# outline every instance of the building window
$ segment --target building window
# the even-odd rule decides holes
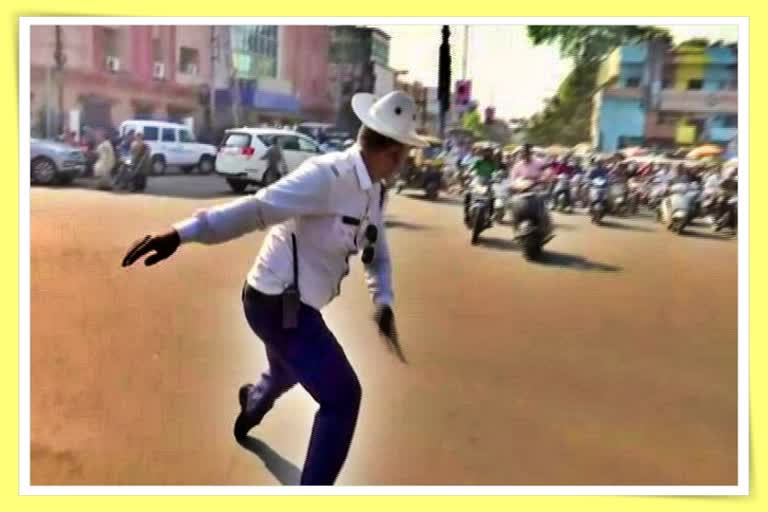
[[[389,46],[388,41],[384,40],[377,34],[373,34],[372,41],[371,51],[372,59],[375,61],[388,66]]]
[[[703,86],[703,80],[699,79],[691,79],[690,81],[689,79],[687,86],[687,90],[702,90]]]
[[[628,88],[636,88],[640,87],[641,81],[642,80],[638,77],[630,77],[626,79],[625,83],[625,87]]]
[[[232,47],[235,52],[249,55],[250,59],[241,59],[238,71],[246,76],[265,77],[277,78],[278,32],[278,26],[238,26],[232,28]],[[247,63],[248,69],[244,68]]]
[[[197,49],[185,47],[180,47],[180,56],[179,63],[181,72],[195,75],[198,73],[199,61],[199,53]]]
[[[104,35],[104,48],[106,57],[111,57],[115,58],[119,57],[118,46],[118,33],[116,29],[105,28],[103,33]]]
[[[153,62],[163,62],[163,48],[161,39],[158,37],[154,37],[152,40],[152,46]]]
[[[722,128],[737,128],[738,124],[738,116],[736,115],[726,115],[722,117],[723,122],[722,126],[724,127]]]
[[[673,126],[677,125],[677,124],[680,119],[680,115],[675,113],[663,112],[659,112],[657,119],[657,125],[669,126]]]

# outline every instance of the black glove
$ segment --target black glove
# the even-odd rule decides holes
[[[378,306],[373,319],[377,324],[380,334],[387,340],[388,349],[394,353],[402,363],[407,363],[399,343],[395,323],[393,311],[390,306],[384,305]]]
[[[148,235],[141,239],[134,242],[127,253],[122,262],[122,267],[127,267],[131,265],[140,258],[153,251],[155,252],[145,259],[145,266],[151,266],[171,256],[177,249],[181,242],[179,235],[174,229],[168,232],[160,235]]]

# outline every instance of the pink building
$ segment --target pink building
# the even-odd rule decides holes
[[[66,60],[62,73],[60,90],[55,68],[56,26],[36,26],[31,29],[31,109],[33,127],[44,119],[47,102],[51,111],[58,112],[60,91],[64,115],[79,111],[81,125],[115,127],[124,120],[137,117],[180,120],[190,117],[194,118],[196,127],[201,126],[204,106],[201,102],[201,93],[211,78],[210,61],[210,28],[203,26],[61,26],[61,47]]]
[[[301,107],[302,119],[314,121],[332,121],[334,117],[334,108],[333,101],[329,87],[329,70],[330,28],[326,26],[286,26],[281,29],[280,54],[280,76],[291,82],[293,86],[293,92],[298,97]]]

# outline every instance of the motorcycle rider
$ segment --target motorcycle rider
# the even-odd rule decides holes
[[[609,170],[603,158],[596,158],[594,162],[595,166],[591,169],[587,175],[587,179],[591,181],[591,180],[599,178],[608,180]]]
[[[513,181],[522,178],[529,179],[537,181],[541,178],[542,172],[548,165],[543,161],[534,157],[532,153],[532,145],[529,143],[525,143],[523,147],[521,156],[513,167],[512,172],[510,177]]]
[[[481,184],[488,184],[497,168],[493,155],[493,150],[490,148],[485,148],[480,153],[479,157],[471,166],[469,170],[470,174]],[[464,217],[465,223],[469,223],[469,206],[471,202],[471,188],[465,193],[464,200]],[[491,207],[493,207],[493,201],[491,201]]]

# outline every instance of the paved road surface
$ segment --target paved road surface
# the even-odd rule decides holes
[[[324,312],[358,372],[365,392],[358,430],[339,484],[550,484],[735,484],[737,464],[737,244],[700,228],[684,238],[663,231],[648,218],[615,220],[600,229],[589,224],[584,215],[557,215],[558,231],[544,263],[527,263],[510,240],[510,227],[501,226],[484,233],[482,246],[470,247],[455,199],[431,203],[414,196],[392,198],[389,216],[399,327],[410,365],[406,367],[390,356],[377,338],[359,262],[343,284],[343,295]],[[33,188],[31,197],[32,259],[32,484],[253,485],[295,482],[306,449],[315,405],[300,387],[288,393],[257,430],[248,451],[234,442],[230,431],[237,411],[236,390],[242,382],[256,380],[265,362],[261,344],[249,331],[241,311],[238,292],[263,236],[260,232],[217,247],[188,246],[158,267],[121,269],[119,263],[129,242],[146,232],[162,228],[201,207],[232,197],[225,183],[213,176],[152,178],[147,195],[120,195],[74,188]]]

